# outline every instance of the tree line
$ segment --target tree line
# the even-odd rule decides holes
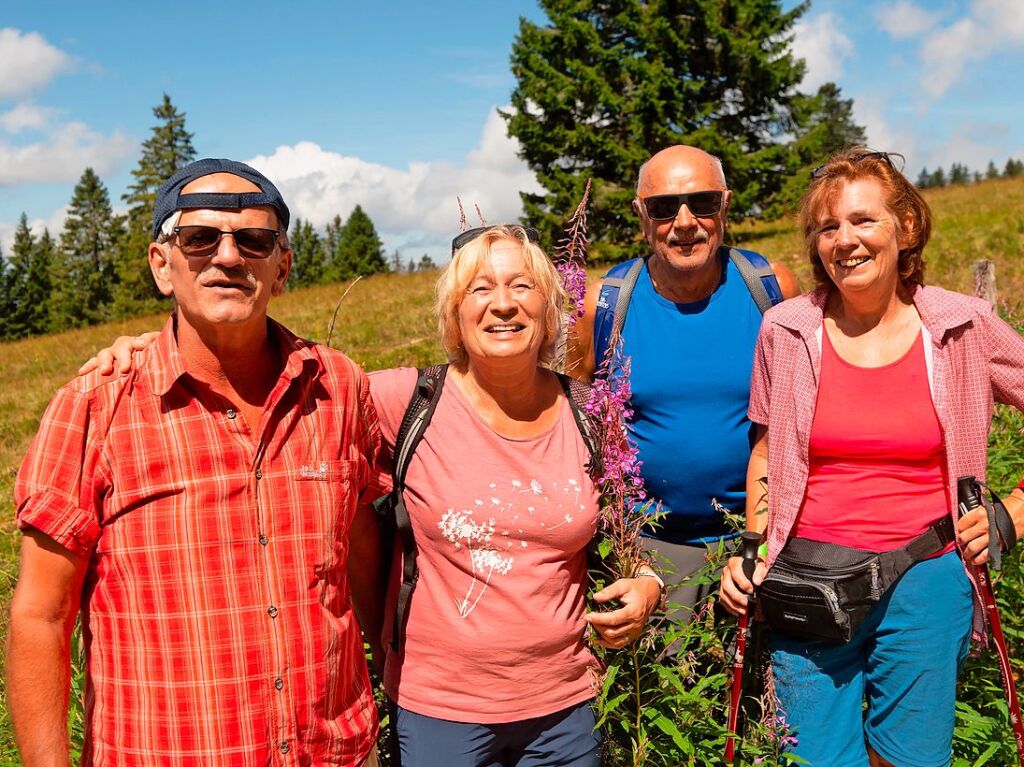
[[[186,129],[185,116],[164,93],[162,103],[152,110],[157,122],[143,145],[138,165],[132,172],[133,180],[122,198],[129,208],[125,214],[115,215],[107,187],[91,167],[85,169],[74,189],[62,231],[56,237],[47,230],[37,237],[32,231],[25,212],[19,217],[10,254],[0,253],[0,340],[9,340],[120,319],[167,308],[170,303],[156,291],[146,260],[157,188],[179,168],[196,159],[191,133]],[[296,218],[289,236],[296,255],[290,285],[322,284],[390,270],[388,262],[371,218],[357,205],[345,221],[338,214],[321,235],[309,222]],[[426,255],[418,263],[410,261],[404,271],[434,266]],[[391,259],[401,265],[401,258],[396,250]]]
[[[926,167],[921,170],[915,183],[918,188],[938,188],[953,185],[960,185],[1002,178],[1013,178],[1024,175],[1024,161],[1011,158],[1006,163],[1001,173],[994,162],[990,160],[984,174],[978,171],[971,171],[965,164],[953,163],[947,173],[940,167],[930,172]]]

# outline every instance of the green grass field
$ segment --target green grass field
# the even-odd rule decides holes
[[[50,397],[59,385],[73,377],[80,363],[118,336],[161,328],[165,316],[149,317],[0,345],[0,638],[6,635],[7,604],[16,575],[18,535],[14,529],[12,491],[17,468]],[[996,263],[998,288],[1005,312],[1020,319],[1024,305],[1024,181],[1024,177],[926,192],[934,214],[933,238],[926,251],[926,281],[966,293],[972,290],[971,265],[984,257]],[[332,343],[369,370],[402,365],[421,365],[442,359],[432,312],[435,272],[406,275],[385,275],[363,279],[353,286],[338,310]],[[289,292],[271,305],[271,314],[301,336],[325,342],[335,308],[348,285],[334,285]],[[793,267],[805,288],[811,287],[810,268],[803,255],[802,239],[791,220],[762,224],[743,224],[734,229],[739,244]],[[11,735],[4,702],[0,700],[0,766],[11,753]],[[1016,455],[1024,454],[1024,438],[1018,438]]]

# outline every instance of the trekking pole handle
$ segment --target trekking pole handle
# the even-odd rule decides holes
[[[752,582],[756,566],[758,555],[758,550],[763,540],[762,534],[750,531],[744,531],[741,535],[741,542],[739,555],[742,559],[741,567],[746,578]]]

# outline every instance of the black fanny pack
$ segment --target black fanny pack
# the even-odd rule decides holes
[[[789,539],[758,590],[758,601],[764,618],[774,630],[799,638],[836,643],[848,642],[870,610],[911,565],[940,551],[954,540],[955,534],[952,518],[946,516],[904,547],[893,551],[880,553],[800,538]]]

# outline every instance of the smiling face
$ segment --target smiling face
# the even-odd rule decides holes
[[[706,272],[717,272],[719,265],[716,255],[724,236],[730,197],[720,163],[712,156],[696,148],[683,146],[674,146],[657,153],[642,169],[633,206],[641,221],[641,226],[655,258],[685,279]],[[702,191],[723,191],[724,197],[720,210],[712,216],[694,216],[688,206],[682,205],[673,219],[665,221],[653,221],[647,214],[642,200],[657,195],[692,193]]]
[[[214,253],[204,257],[188,257],[183,254],[175,236],[165,243],[151,243],[149,255],[151,269],[161,293],[175,298],[179,320],[197,329],[227,326],[258,328],[264,326],[269,298],[282,293],[291,263],[291,252],[276,245],[269,259],[248,258],[241,255],[232,236],[223,235]],[[234,210],[200,209],[183,211],[177,226],[210,226],[223,231],[231,231],[248,227],[279,229],[277,215],[270,206]],[[184,187],[182,193],[215,192],[259,192],[259,188],[251,182],[228,173],[217,173],[197,179]]]
[[[465,350],[470,366],[492,359],[526,357],[536,366],[545,338],[545,321],[546,301],[529,271],[519,243],[513,240],[502,239],[491,244],[489,258],[483,262],[471,281],[458,307],[458,320],[462,346]]]
[[[882,294],[895,292],[899,284],[899,263],[900,235],[896,217],[887,207],[884,189],[878,181],[872,178],[863,178],[842,183],[833,202],[821,213],[816,230],[816,238],[818,257],[828,277],[844,296],[871,291]]]

